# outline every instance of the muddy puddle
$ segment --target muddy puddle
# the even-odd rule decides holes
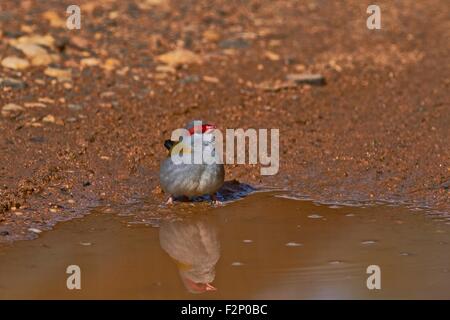
[[[256,193],[221,207],[211,207],[207,204],[178,204],[172,209],[162,209],[150,204],[137,204],[128,208],[100,208],[85,218],[59,224],[53,231],[45,232],[37,240],[17,242],[0,248],[0,298],[66,298],[202,299],[308,299],[351,298],[450,298],[450,227],[448,218],[431,216],[404,208],[383,205],[371,207],[328,206],[286,197],[281,193]],[[366,285],[367,275],[366,270],[372,264],[381,268],[381,290],[369,290]],[[71,264],[81,268],[81,290],[68,290],[66,269]]]

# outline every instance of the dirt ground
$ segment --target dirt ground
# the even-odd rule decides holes
[[[81,8],[81,30],[66,28],[66,4],[61,1],[28,1],[2,0],[0,4],[0,204],[0,242],[32,237],[37,230],[51,227],[54,223],[88,213],[90,208],[107,203],[125,203],[136,198],[165,199],[158,186],[158,163],[167,155],[163,143],[173,130],[193,119],[202,119],[215,123],[221,128],[280,128],[280,172],[274,176],[260,176],[259,167],[249,165],[227,166],[226,178],[260,186],[280,187],[319,201],[392,201],[446,212],[450,211],[450,41],[450,7],[447,0],[377,2],[381,9],[382,30],[367,30],[367,4],[362,1],[334,1],[132,0],[128,1],[96,0],[77,1]],[[285,81],[288,74],[319,73],[327,80],[325,85],[298,84]]]

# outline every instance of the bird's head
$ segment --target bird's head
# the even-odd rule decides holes
[[[187,124],[186,128],[191,136],[195,134],[211,134],[217,127],[213,124],[207,123],[200,120],[193,120]]]

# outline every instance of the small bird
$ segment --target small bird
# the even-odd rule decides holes
[[[209,195],[214,203],[218,203],[216,196],[216,192],[220,189],[224,182],[225,171],[223,163],[210,162],[203,159],[199,164],[192,161],[189,163],[174,163],[172,157],[175,146],[182,147],[184,152],[199,151],[193,147],[198,145],[208,154],[215,155],[215,144],[214,131],[217,127],[211,124],[206,124],[198,120],[193,120],[186,127],[190,135],[181,137],[179,141],[166,140],[164,144],[169,151],[169,157],[164,160],[160,167],[160,183],[163,190],[170,195],[166,204],[172,204],[174,199],[178,197],[185,197],[190,198],[198,196]],[[193,152],[191,152],[190,156],[193,161]]]

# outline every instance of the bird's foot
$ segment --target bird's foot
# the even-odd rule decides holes
[[[166,204],[167,205],[173,205],[174,200],[173,196],[171,196],[167,199]]]
[[[214,194],[215,195],[211,195],[211,200],[213,205],[215,206],[219,206],[223,205],[223,202],[219,201],[221,200],[218,200],[216,195]]]

